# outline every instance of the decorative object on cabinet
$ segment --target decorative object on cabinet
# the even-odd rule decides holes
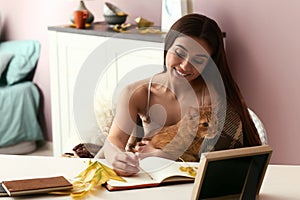
[[[88,12],[85,10],[77,10],[75,11],[74,12],[74,23],[76,28],[79,29],[84,29],[86,26],[86,21],[88,16]]]
[[[154,22],[153,22],[141,17],[139,17],[135,19],[135,21],[137,24],[138,28],[145,28],[150,27],[154,25]]]
[[[77,9],[78,10],[87,10],[88,12],[88,18],[87,16],[86,23],[88,24],[92,24],[94,20],[94,16],[87,8],[84,2],[85,1],[87,0],[80,0],[79,5]],[[73,12],[70,18],[71,22],[74,24],[74,17]]]
[[[36,142],[44,140],[43,135],[39,124],[38,115],[40,99],[40,94],[38,88],[32,81],[38,59],[39,59],[40,45],[38,41],[32,40],[17,40],[13,41],[0,42],[0,55],[9,54],[13,55],[7,63],[0,79],[0,114],[1,118],[0,125],[0,154],[23,154],[31,152],[36,149]]]
[[[107,23],[108,24],[113,26],[118,24],[120,25],[124,23],[125,23],[126,19],[127,19],[127,15],[104,15],[105,20]]]
[[[113,26],[117,24],[121,24],[125,23],[126,20],[128,15],[126,13],[116,6],[108,2],[105,2],[103,11],[105,20],[107,23],[108,24]]]
[[[193,12],[193,0],[162,0],[162,14],[161,27],[163,31],[168,31],[172,24],[182,16]]]
[[[104,9],[104,15],[126,15],[126,13],[122,10],[116,6],[108,2],[105,2]]]
[[[117,24],[113,26],[112,30],[113,30],[117,32],[129,32],[129,30],[128,30],[131,26],[131,24],[127,24],[123,23],[124,24]]]

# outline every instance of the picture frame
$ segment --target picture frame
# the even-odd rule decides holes
[[[161,30],[164,31],[168,31],[174,22],[180,18],[181,17],[189,13],[192,13],[193,11],[193,0],[162,0],[162,11],[161,26]]]
[[[209,199],[256,199],[256,197],[259,193],[272,152],[272,148],[267,145],[248,147],[204,153],[203,153],[200,160],[200,164],[194,184],[192,194],[192,200]]]

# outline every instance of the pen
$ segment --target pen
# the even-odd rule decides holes
[[[142,172],[146,174],[151,180],[155,180],[154,179],[149,173],[139,166],[138,165],[138,169]],[[111,142],[109,141],[108,141],[113,148],[120,152],[123,152],[126,153],[123,151]],[[139,161],[141,160],[138,152],[134,154],[138,157]]]
[[[152,180],[154,180],[154,178],[146,171],[141,167],[139,165],[138,169],[144,173]],[[140,159],[141,161],[139,154],[139,152],[134,153],[138,156],[140,162]]]
[[[138,167],[140,171],[141,171],[147,175],[151,180],[154,180],[152,176],[146,171],[142,168],[140,167]]]

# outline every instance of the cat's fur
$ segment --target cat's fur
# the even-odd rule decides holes
[[[201,107],[199,110],[195,108],[190,108],[188,112],[184,116],[178,123],[173,125],[164,127],[150,139],[150,144],[155,148],[160,149],[174,158],[181,158],[185,161],[192,162],[199,160],[199,153],[203,139],[206,137],[213,137],[216,122],[214,118],[213,120],[212,109],[211,107]]]

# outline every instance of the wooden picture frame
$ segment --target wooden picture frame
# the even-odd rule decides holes
[[[194,184],[192,194],[192,200],[207,199],[255,199],[259,192],[272,152],[271,146],[265,145],[261,146],[249,147],[234,149],[203,153],[201,156],[200,164]]]

